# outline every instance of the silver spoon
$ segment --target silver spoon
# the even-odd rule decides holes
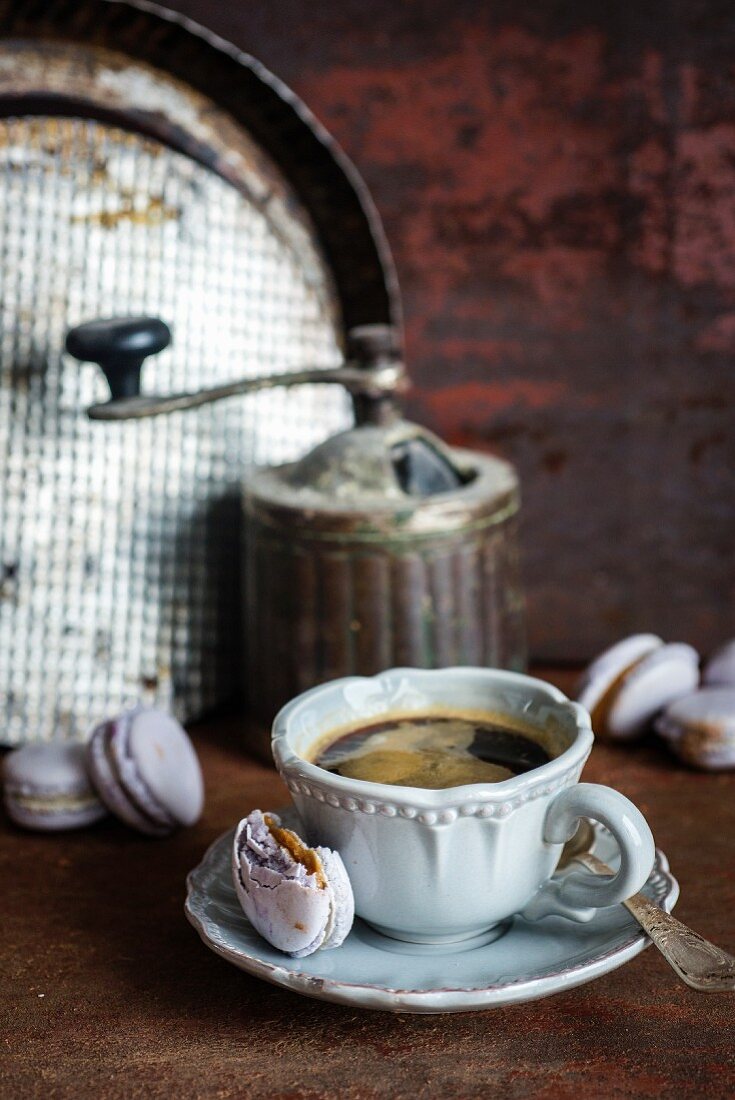
[[[706,940],[638,892],[623,903],[671,966],[686,984],[697,990],[705,992],[735,991],[735,958]],[[590,851],[596,836],[591,825],[583,820],[575,834],[564,846],[558,867],[563,868],[574,862],[580,863],[595,873],[609,875],[614,873],[611,868]]]

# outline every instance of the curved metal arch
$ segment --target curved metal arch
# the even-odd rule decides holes
[[[392,260],[378,214],[367,189],[351,161],[298,97],[257,60],[183,16],[145,0],[0,0],[0,37],[24,40],[23,44],[59,42],[99,47],[155,67],[195,90],[232,116],[271,158],[294,189],[313,222],[325,259],[333,274],[345,329],[372,323],[393,324],[400,333],[400,298]],[[162,136],[153,114],[146,120],[156,136]],[[146,127],[145,111],[132,111],[142,128]],[[224,165],[211,165],[225,177]],[[175,135],[169,134],[169,144],[176,144]]]

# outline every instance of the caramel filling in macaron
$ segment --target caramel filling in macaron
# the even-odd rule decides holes
[[[301,863],[309,873],[315,875],[317,885],[322,889],[326,888],[327,882],[321,862],[316,852],[306,846],[296,834],[290,830],[278,826],[271,815],[266,814],[263,818],[271,834],[278,844],[286,850],[296,862]]]
[[[623,686],[632,672],[640,666],[651,654],[646,653],[627,666],[616,676],[590,711],[591,724],[593,731],[605,732],[607,728],[607,720]]]

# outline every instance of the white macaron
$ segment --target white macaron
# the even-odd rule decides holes
[[[674,700],[695,690],[699,682],[699,658],[696,650],[684,643],[666,643],[658,636],[651,634],[636,634],[622,640],[602,653],[589,667],[583,677],[578,690],[578,700],[591,714],[593,729],[598,736],[618,740],[629,740],[641,734],[659,712]]]

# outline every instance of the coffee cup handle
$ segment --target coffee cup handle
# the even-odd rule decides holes
[[[604,824],[613,835],[620,849],[620,868],[613,877],[599,875],[583,870],[574,870],[549,880],[541,886],[522,913],[526,919],[537,920],[550,915],[561,915],[580,922],[591,920],[598,908],[620,903],[639,891],[649,876],[655,857],[655,848],[651,831],[643,815],[623,794],[603,785],[581,783],[562,791],[552,802],[545,816],[543,838],[547,844],[562,845],[573,836],[581,818],[591,818]]]

